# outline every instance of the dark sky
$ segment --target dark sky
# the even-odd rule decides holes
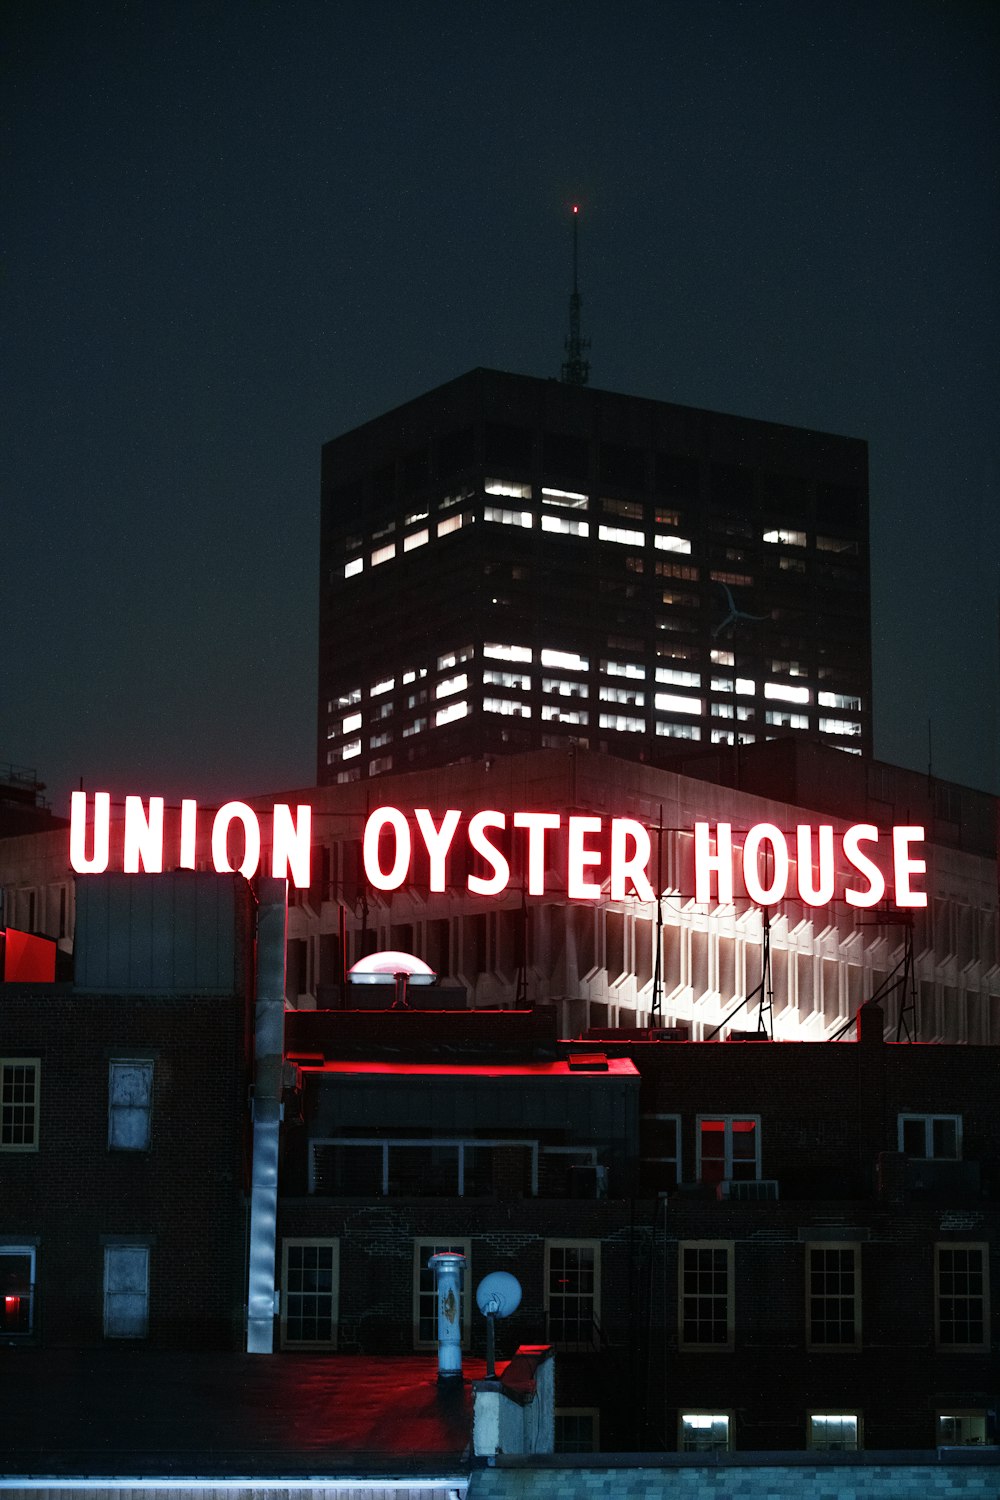
[[[0,759],[37,767],[60,811],[72,785],[215,798],[313,782],[319,454],[322,441],[477,365],[555,376],[562,358],[570,264],[569,202],[582,202],[581,285],[595,386],[867,438],[872,502],[876,753],[924,770],[930,717],[936,773],[997,791],[1000,317],[997,276],[1000,7],[989,0],[586,0],[496,4],[267,0],[63,4],[7,0],[0,11],[3,117],[3,447],[0,465]]]

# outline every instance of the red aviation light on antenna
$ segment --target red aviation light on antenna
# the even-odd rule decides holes
[[[577,216],[579,212],[579,205],[573,203],[572,208],[572,213]]]

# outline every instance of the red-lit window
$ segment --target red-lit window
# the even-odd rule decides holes
[[[727,1180],[757,1180],[761,1175],[760,1116],[714,1116],[699,1116],[697,1122],[697,1175],[699,1181],[712,1184]]]
[[[0,1245],[0,1337],[20,1337],[32,1334],[34,1320],[35,1264],[35,1248],[30,1246]]]

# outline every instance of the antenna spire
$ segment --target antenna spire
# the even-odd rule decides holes
[[[579,204],[572,204],[573,241],[573,287],[569,302],[570,331],[564,345],[567,357],[562,366],[562,381],[569,384],[584,385],[588,383],[590,363],[584,356],[590,345],[590,340],[582,338],[580,332],[580,318],[582,299],[578,290],[578,236]]]

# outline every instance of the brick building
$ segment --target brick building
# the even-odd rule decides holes
[[[134,1338],[156,1348],[241,1348],[244,1340],[247,1200],[250,1160],[247,1096],[252,1077],[253,905],[250,889],[240,877],[193,874],[148,878],[141,889],[115,877],[83,887],[75,980],[48,985],[0,985],[2,1112],[0,1133],[0,1278],[2,1294],[0,1344],[81,1347]]]
[[[988,1290],[1000,1272],[1000,1124],[994,1107],[995,1055],[990,1049],[886,1044],[882,1014],[867,1007],[859,1040],[837,1045],[663,1042],[619,1033],[559,1043],[553,1013],[302,1013],[290,1019],[287,1048],[300,1071],[293,1124],[287,1108],[278,1226],[283,1252],[283,1347],[398,1354],[431,1345],[433,1300],[425,1259],[441,1247],[463,1252],[473,1287],[488,1271],[509,1270],[521,1280],[525,1298],[501,1336],[511,1346],[543,1336],[557,1348],[557,1442],[616,1450],[885,1449],[985,1443],[996,1433],[998,1327]],[[467,1284],[463,1312],[466,1346],[482,1355],[485,1321],[470,1309]]]
[[[282,1048],[260,1042],[261,958],[249,890],[240,878],[184,873],[158,877],[93,877],[80,881],[75,981],[0,990],[2,1090],[0,1249],[6,1351],[110,1346],[176,1350],[239,1350],[261,1306],[276,1356],[436,1358],[429,1254],[446,1247],[466,1255],[463,1339],[479,1369],[486,1329],[469,1296],[486,1272],[510,1270],[523,1284],[522,1306],[499,1330],[500,1355],[542,1340],[557,1348],[557,1439],[561,1447],[680,1452],[983,1446],[995,1435],[998,1327],[990,1292],[1000,1274],[1000,1125],[995,1107],[995,1048],[885,1042],[886,1020],[874,1005],[861,1009],[861,1038],[827,1046],[788,1041],[670,1041],[649,1030],[606,1029],[567,1041],[555,1006],[521,1010],[286,1010]],[[281,1091],[280,1152],[263,1180],[255,1169],[260,1121],[280,1118],[268,1081]],[[263,1181],[271,1239],[253,1227]],[[256,1058],[250,1000],[258,1013]]]

